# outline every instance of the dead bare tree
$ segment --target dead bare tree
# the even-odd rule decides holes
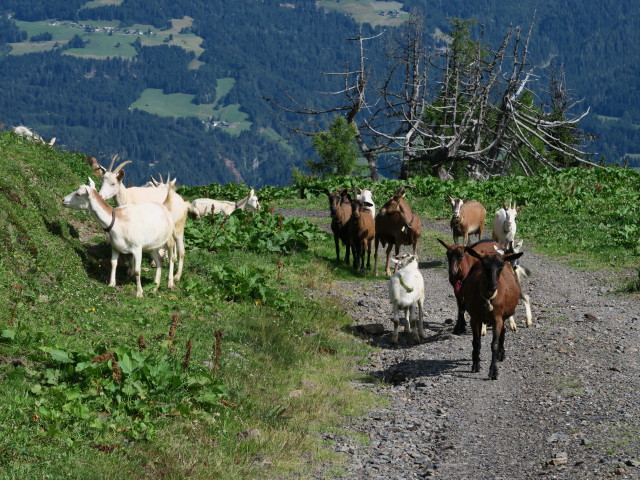
[[[444,46],[426,51],[423,18],[415,12],[398,32],[387,41],[388,69],[375,89],[371,85],[371,71],[367,64],[364,43],[382,36],[364,37],[360,34],[348,40],[358,43],[360,64],[353,70],[347,65],[344,72],[324,74],[341,78],[344,87],[328,94],[344,97],[345,102],[334,108],[322,110],[302,106],[289,97],[294,107],[286,107],[271,99],[266,99],[284,111],[310,115],[341,113],[356,129],[356,142],[368,162],[372,179],[377,177],[377,160],[380,155],[393,154],[400,158],[400,177],[405,178],[413,171],[427,173],[445,178],[462,175],[483,179],[517,170],[532,176],[541,165],[555,169],[578,164],[596,166],[581,147],[588,136],[579,130],[578,124],[588,113],[571,114],[580,103],[570,100],[563,76],[552,75],[546,102],[528,86],[540,78],[529,63],[529,51],[533,22],[525,35],[520,27],[511,27],[495,50],[484,44],[484,28],[480,29],[480,40],[471,39],[472,20],[452,19],[452,33],[443,37]],[[303,132],[308,136],[318,132]]]
[[[542,102],[535,107],[531,90],[526,87],[536,77],[528,61],[532,27],[525,37],[519,27],[510,28],[498,49],[492,50],[483,45],[484,29],[478,42],[470,39],[471,21],[454,20],[452,32],[444,49],[432,55],[427,64],[419,35],[403,34],[393,51],[405,53],[396,56],[397,64],[404,66],[405,80],[400,94],[389,88],[397,84],[388,79],[380,93],[386,100],[387,110],[381,113],[387,118],[394,118],[402,124],[395,131],[376,129],[376,133],[393,141],[402,155],[401,173],[413,168],[446,177],[459,165],[465,166],[467,176],[482,178],[508,173],[516,163],[526,175],[534,175],[536,163],[557,169],[568,164],[583,164],[596,166],[578,146],[585,136],[578,128],[578,123],[589,111],[570,117],[569,113],[578,103],[568,101],[564,81],[554,80],[551,89],[551,106]],[[437,92],[429,99],[427,90],[427,65],[435,71]],[[406,25],[406,32],[417,28],[410,20]]]

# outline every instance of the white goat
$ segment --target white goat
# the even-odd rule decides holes
[[[511,265],[515,273],[517,282],[520,287],[521,294],[520,298],[524,304],[525,310],[525,318],[524,325],[528,328],[532,326],[532,314],[530,304],[530,297],[522,292],[521,281],[522,279],[528,277],[530,273],[528,269],[520,265],[517,258]],[[522,239],[516,242],[510,240],[506,250],[507,253],[520,253],[523,243]],[[517,326],[513,316],[507,320],[510,330],[515,331],[517,330]]]
[[[134,187],[126,188],[123,182],[125,174],[122,168],[132,162],[126,161],[113,168],[117,155],[114,155],[108,170],[101,166],[103,181],[99,194],[105,200],[115,197],[115,203],[119,206],[130,204],[138,204],[152,202],[162,203],[167,195],[167,184],[160,185],[156,188],[140,187]],[[185,253],[184,238],[184,229],[189,210],[188,203],[183,200],[181,196],[170,188],[170,194],[172,198],[170,212],[174,221],[174,227],[176,240],[175,245],[178,257],[178,266],[174,281],[179,281],[182,274]],[[176,185],[174,180],[172,185]]]
[[[203,216],[206,216],[212,214],[221,213],[227,216],[237,209],[252,211],[260,210],[261,208],[258,198],[255,194],[254,189],[251,189],[248,195],[237,202],[210,199],[208,198],[199,198],[192,201],[190,212],[198,219]]]
[[[167,195],[163,204],[152,202],[142,204],[126,205],[115,208],[107,204],[97,191],[93,180],[89,177],[89,186],[82,185],[75,191],[66,196],[62,202],[65,207],[81,210],[88,210],[97,220],[105,232],[109,234],[112,249],[111,258],[111,271],[109,285],[115,287],[116,283],[116,271],[118,258],[121,253],[133,255],[137,289],[136,296],[141,298],[143,294],[140,277],[142,252],[151,252],[156,263],[155,290],[160,285],[162,260],[159,253],[159,249],[166,246],[169,251],[173,251],[174,243],[174,221],[168,208],[171,202],[171,195]],[[173,276],[174,262],[173,255],[169,255],[169,267],[168,288],[172,290],[174,286]]]
[[[25,126],[17,126],[12,128],[13,132],[17,135],[21,137],[29,140],[34,143],[38,143],[45,144],[52,146],[56,141],[56,137],[53,137],[49,142],[45,142],[43,138],[32,130]]]
[[[425,289],[424,284],[424,280],[419,270],[417,258],[415,254],[405,254],[391,260],[397,265],[397,270],[391,277],[388,284],[389,296],[393,309],[393,318],[394,330],[391,340],[394,345],[398,340],[398,311],[403,309],[405,321],[405,333],[411,331],[412,336],[415,341],[419,343],[421,338],[425,338],[423,320]],[[410,319],[415,316],[415,309],[417,304],[418,309],[417,330],[415,321],[412,329]]]
[[[375,204],[373,198],[373,192],[376,190],[363,189],[357,188],[359,187],[354,187],[356,195],[356,199],[363,201],[364,209],[371,211],[374,219],[376,215],[375,208]]]
[[[510,242],[514,241],[516,233],[516,216],[522,209],[522,207],[516,208],[516,204],[510,201],[508,205],[504,204],[502,208],[495,212],[493,227],[493,234],[492,238],[499,244],[501,248],[507,248]]]

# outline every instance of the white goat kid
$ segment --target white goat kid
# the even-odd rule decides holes
[[[154,290],[158,289],[160,283],[162,262],[159,249],[166,246],[172,252],[174,244],[174,222],[167,206],[171,199],[168,195],[164,204],[153,202],[120,206],[115,208],[107,204],[105,200],[101,198],[95,187],[93,180],[89,177],[89,185],[82,185],[75,191],[66,196],[62,202],[65,207],[81,210],[88,210],[97,220],[105,232],[109,234],[112,250],[109,286],[116,287],[116,271],[118,259],[121,253],[133,255],[137,289],[136,296],[143,297],[143,291],[140,277],[142,252],[150,252],[156,263],[155,286]],[[169,255],[169,266],[168,289],[174,289],[173,273],[174,265],[173,255]]]
[[[375,208],[375,204],[373,198],[373,192],[376,190],[362,189],[354,186],[356,195],[356,199],[363,201],[364,209],[371,211],[374,219],[376,215]]]
[[[117,155],[113,155],[109,170],[102,167],[103,177],[102,185],[99,194],[105,200],[115,197],[115,203],[119,206],[130,204],[138,204],[152,202],[163,203],[167,195],[167,185],[160,185],[156,188],[142,187],[134,187],[126,188],[123,182],[125,174],[122,168],[132,162],[126,161],[113,168]],[[170,212],[174,221],[174,228],[176,240],[175,246],[178,257],[178,266],[174,281],[179,281],[182,274],[185,253],[184,236],[184,229],[189,210],[188,205],[173,189],[169,188],[171,200]],[[175,185],[175,180],[171,186]]]
[[[56,142],[56,137],[53,137],[49,142],[45,142],[43,138],[32,130],[25,126],[17,126],[12,128],[13,132],[17,135],[21,137],[29,140],[35,143],[46,144],[51,146]]]
[[[252,211],[256,211],[262,208],[253,188],[251,189],[248,195],[237,202],[221,200],[217,200],[206,198],[199,198],[192,201],[190,212],[194,214],[197,219],[207,215],[221,213],[227,216],[237,209]]]
[[[394,345],[398,340],[398,328],[399,324],[398,315],[398,310],[403,310],[405,321],[405,332],[411,334],[414,340],[419,343],[421,338],[425,338],[423,319],[425,291],[424,280],[419,270],[417,258],[415,254],[405,254],[396,258],[392,258],[392,262],[397,265],[397,270],[391,277],[388,284],[389,296],[393,309],[393,318],[394,330],[391,340]],[[418,317],[411,327],[411,318],[415,317],[415,310],[417,305],[418,311]]]
[[[516,234],[516,216],[522,209],[522,207],[516,208],[516,204],[510,201],[508,205],[503,203],[503,208],[502,208],[495,212],[493,227],[493,239],[499,244],[502,249],[507,248],[510,243],[514,241]]]

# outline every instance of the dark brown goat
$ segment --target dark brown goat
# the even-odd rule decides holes
[[[471,317],[470,322],[473,334],[472,365],[472,372],[478,372],[480,363],[481,337],[482,324],[491,325],[493,334],[491,343],[492,357],[489,373],[489,378],[493,380],[498,379],[498,371],[497,362],[505,359],[505,320],[514,315],[516,307],[521,296],[521,291],[515,273],[508,262],[513,261],[522,256],[522,252],[518,253],[502,254],[495,252],[486,254],[477,252],[472,248],[466,247],[465,252],[479,260],[471,268],[462,286],[462,292],[465,306]]]
[[[93,172],[96,177],[101,177],[102,175],[102,168],[95,157],[91,156],[85,158],[86,163],[92,168]]]
[[[331,222],[331,227],[334,237],[336,256],[336,261],[340,262],[340,241],[344,244],[346,248],[344,260],[346,264],[349,264],[350,252],[349,221],[352,215],[351,198],[347,189],[342,189],[341,191],[332,193],[327,190],[325,192],[329,199]]]
[[[412,245],[414,255],[416,254],[418,241],[421,235],[421,220],[419,216],[412,211],[405,199],[406,189],[415,187],[409,186],[402,186],[394,194],[381,208],[375,219],[375,243],[374,266],[374,275],[378,276],[378,246],[380,242],[383,247],[387,246],[385,272],[387,276],[391,276],[390,265],[391,250],[395,247],[395,255],[398,256],[401,245]]]
[[[366,251],[367,257],[366,269],[370,270],[370,259],[373,240],[375,236],[375,222],[373,216],[373,212],[368,208],[366,208],[362,200],[354,200],[351,202],[352,214],[349,224],[349,234],[351,242],[351,247],[353,255],[353,267],[362,274],[364,273],[364,257]]]
[[[458,309],[457,320],[453,330],[454,335],[460,335],[466,332],[465,307],[462,292],[462,287],[463,283],[470,271],[472,266],[478,262],[476,258],[466,253],[463,245],[448,244],[440,239],[437,239],[447,250],[449,281],[453,287]],[[499,246],[497,242],[490,240],[483,240],[470,246],[477,252],[486,253],[496,253],[495,247]]]

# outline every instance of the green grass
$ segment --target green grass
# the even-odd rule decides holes
[[[317,5],[328,10],[335,10],[351,16],[359,23],[368,23],[374,26],[398,26],[408,19],[409,14],[404,12],[396,17],[386,15],[390,11],[399,11],[403,8],[403,3],[392,1],[358,0],[342,0],[338,1],[332,0],[322,0]],[[380,15],[383,11],[385,15]]]
[[[193,34],[180,34],[181,29],[192,25],[192,19],[186,16],[182,19],[172,19],[172,29],[158,30],[151,25],[136,24],[125,28],[119,29],[119,22],[86,21],[82,24],[91,26],[96,30],[89,32],[78,27],[70,22],[50,21],[27,22],[23,21],[16,21],[19,28],[27,32],[29,37],[46,32],[50,32],[54,40],[46,42],[23,42],[11,44],[12,49],[9,54],[17,55],[50,50],[61,47],[77,34],[86,42],[85,48],[65,50],[64,54],[82,57],[104,59],[112,57],[133,58],[137,53],[131,44],[139,37],[144,46],[174,45],[195,53],[197,58],[203,51],[202,45],[203,39]],[[107,30],[101,30],[102,27],[112,27],[118,29],[109,34]],[[98,0],[93,6],[99,6],[111,0]],[[129,32],[143,32],[143,35],[133,34]],[[173,39],[169,40],[171,34]]]
[[[119,5],[124,1],[122,0],[93,0],[88,2],[81,7],[82,9],[87,8],[95,8],[103,6],[111,6],[109,5],[115,6]]]
[[[161,89],[147,89],[143,91],[139,99],[131,105],[130,109],[138,109],[155,115],[176,117],[195,117],[205,121],[213,119],[229,123],[228,127],[219,126],[226,132],[233,135],[237,135],[250,128],[251,124],[248,120],[248,115],[240,110],[241,106],[236,104],[219,106],[221,100],[233,85],[233,79],[219,79],[220,91],[216,90],[216,96],[217,102],[213,104],[203,104],[197,105],[192,102],[194,95],[178,93],[170,94],[164,94]]]

